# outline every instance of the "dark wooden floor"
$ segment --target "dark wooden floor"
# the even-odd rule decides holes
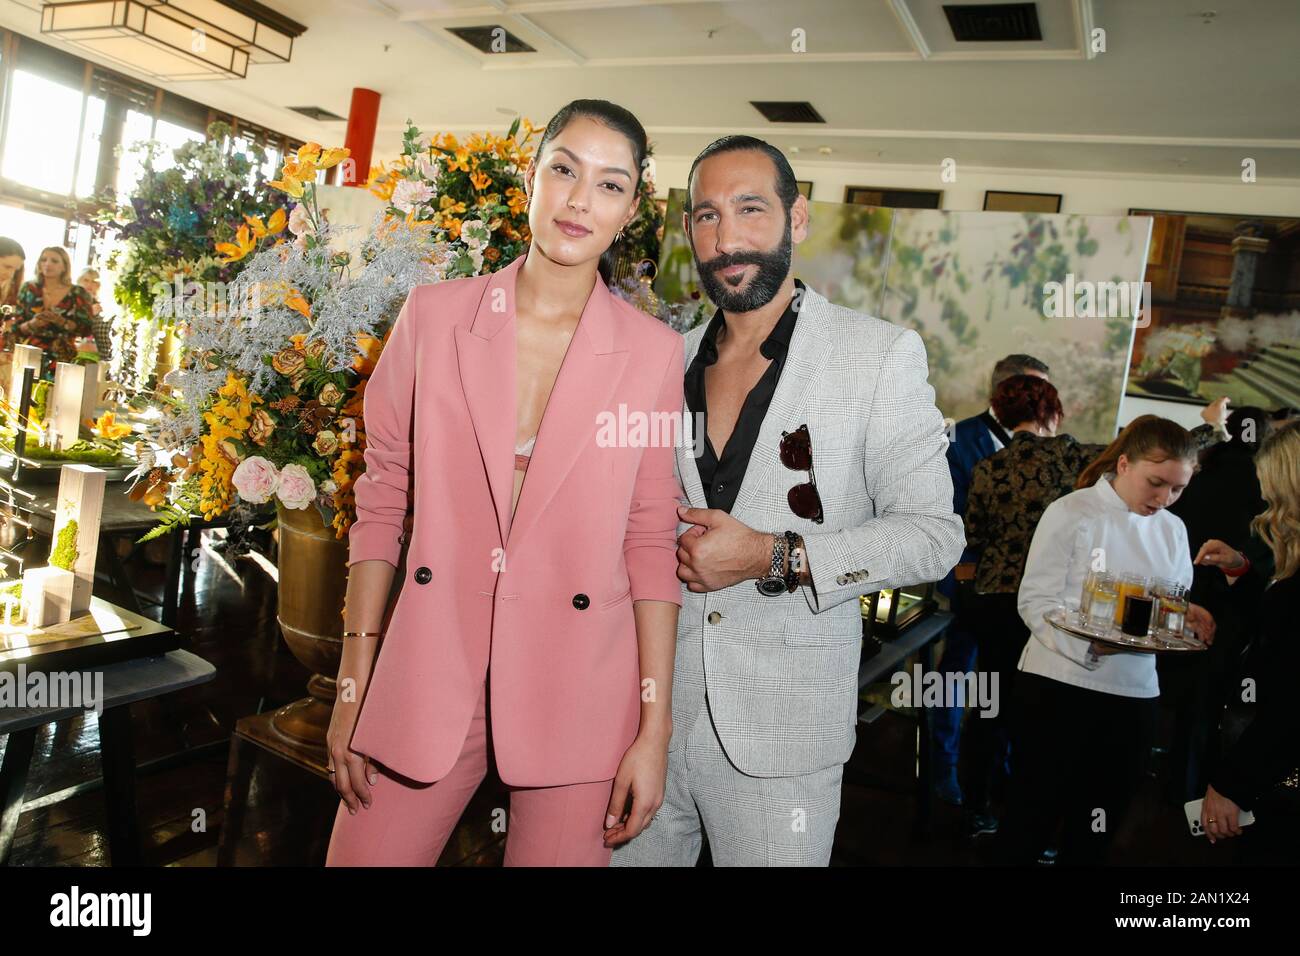
[[[275,622],[275,586],[267,561],[225,558],[219,532],[206,532],[193,595],[180,609],[180,627],[193,651],[217,666],[216,680],[197,688],[132,706],[138,774],[137,799],[146,862],[154,865],[213,866],[223,820],[230,737],[236,720],[302,697],[307,673],[286,648]],[[960,811],[939,802],[928,839],[913,834],[914,802],[909,786],[914,764],[915,724],[903,714],[891,712],[859,730],[858,746],[847,773],[833,862],[838,865],[974,865],[987,861],[988,838],[973,843],[962,836]],[[10,865],[105,865],[109,864],[98,763],[99,736],[94,713],[42,728]],[[268,756],[256,763],[240,834],[230,835],[236,865],[320,865],[338,799],[327,783]],[[1163,801],[1159,779],[1151,777],[1118,842],[1119,862],[1141,865],[1194,865],[1232,862],[1233,846],[1213,847],[1188,835],[1181,806]],[[503,836],[491,832],[492,808],[505,805],[497,781],[490,779],[480,790],[439,862],[450,865],[496,865],[501,861]],[[131,560],[136,586],[160,595],[164,567],[143,552]],[[164,541],[151,555],[159,560],[167,549]],[[872,786],[852,781],[870,775]]]

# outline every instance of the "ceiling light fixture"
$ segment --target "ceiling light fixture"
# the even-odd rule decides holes
[[[245,78],[249,63],[289,62],[294,39],[306,31],[306,27],[252,0],[50,0],[41,6],[42,31],[154,78],[164,80]]]

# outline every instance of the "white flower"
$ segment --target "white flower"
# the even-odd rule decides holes
[[[417,164],[420,174],[425,178],[435,183],[442,173],[441,162],[438,160],[431,161],[423,157],[420,157]]]
[[[306,508],[316,496],[317,492],[311,476],[303,466],[296,463],[290,463],[281,468],[279,482],[275,490],[276,495],[286,507],[297,510]]]
[[[490,240],[490,231],[482,220],[476,219],[467,219],[462,222],[460,233],[461,240],[472,250],[478,249]]]
[[[277,490],[281,475],[277,473],[274,465],[262,456],[249,456],[236,467],[232,477],[232,483],[242,499],[250,503],[259,504],[267,502]]]
[[[432,187],[427,184],[408,179],[401,179],[394,190],[391,201],[394,206],[404,212],[409,213],[417,206],[429,201],[434,193]]]

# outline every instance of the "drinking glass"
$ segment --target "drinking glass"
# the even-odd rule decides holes
[[[1105,572],[1091,572],[1089,576],[1089,590],[1085,600],[1087,607],[1085,618],[1088,625],[1108,632],[1114,623],[1118,598],[1118,589],[1119,583],[1115,575]]]
[[[1118,595],[1113,622],[1117,625],[1123,624],[1124,605],[1127,598],[1131,596],[1143,598],[1148,596],[1148,577],[1138,574],[1127,573],[1119,575]]]
[[[1188,589],[1180,583],[1169,580],[1159,580],[1152,589],[1156,602],[1156,611],[1155,628],[1161,636],[1182,639],[1188,608]]]

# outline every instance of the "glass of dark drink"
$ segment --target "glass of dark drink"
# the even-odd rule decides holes
[[[1148,595],[1130,595],[1125,602],[1120,630],[1127,635],[1137,637],[1146,637],[1150,631],[1154,607],[1154,600]]]

